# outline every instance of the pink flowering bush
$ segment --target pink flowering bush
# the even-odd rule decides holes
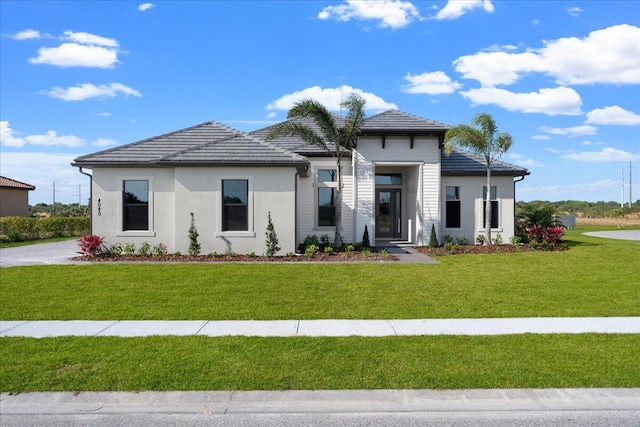
[[[528,238],[531,244],[540,249],[551,250],[559,248],[562,244],[562,237],[565,233],[565,230],[563,226],[553,226],[543,227],[539,225],[534,225],[526,228],[525,229]]]
[[[84,235],[77,241],[80,250],[78,253],[84,256],[94,257],[103,253],[107,251],[103,243],[104,238],[96,235]]]

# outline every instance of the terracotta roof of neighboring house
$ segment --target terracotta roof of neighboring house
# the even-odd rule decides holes
[[[12,188],[30,190],[35,190],[36,188],[35,186],[28,184],[15,180],[1,176],[0,177],[0,187],[7,188]]]
[[[78,166],[122,166],[126,165],[147,166],[154,166],[171,163],[206,165],[210,164],[229,163],[258,165],[263,164],[290,164],[295,165],[308,163],[306,159],[285,149],[253,138],[246,134],[215,121],[209,121],[195,126],[121,146],[76,158],[71,165]]]
[[[442,149],[441,158],[441,175],[446,176],[459,176],[463,175],[472,176],[482,176],[486,175],[486,163],[484,157],[474,153],[459,149],[455,149],[448,157]],[[508,163],[497,160],[492,163],[491,170],[492,175],[499,176],[523,176],[531,174],[527,169]]]

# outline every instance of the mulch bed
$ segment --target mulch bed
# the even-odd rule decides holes
[[[176,256],[172,255],[154,256],[130,255],[105,255],[92,257],[86,256],[80,256],[73,259],[80,261],[103,262],[154,262],[192,263],[241,262],[335,262],[365,262],[398,261],[397,257],[390,254],[384,255],[372,251],[369,255],[354,251],[353,253],[340,252],[332,254],[318,253],[311,257],[307,257],[303,255],[281,256],[275,256],[270,258],[265,256],[254,256],[238,254],[233,256],[225,255],[211,256],[213,255],[201,255],[197,256],[187,255],[182,255]]]
[[[438,247],[434,248],[426,247],[417,247],[416,250],[431,256],[442,256],[462,254],[482,254],[505,253],[526,252],[540,250],[527,244],[514,245],[512,244],[503,244],[501,245],[493,245],[489,246],[475,245],[456,245],[450,250],[448,250],[444,247]],[[555,251],[565,250],[569,249],[563,245],[559,246],[548,250]]]

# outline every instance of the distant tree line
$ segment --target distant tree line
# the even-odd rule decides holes
[[[633,213],[640,213],[640,198],[629,207],[627,202],[622,208],[618,202],[604,202],[606,201],[591,202],[570,200],[553,202],[536,200],[528,202],[516,201],[516,215],[528,209],[539,209],[552,207],[556,214],[572,214],[579,217],[594,218],[618,217]]]
[[[30,216],[62,217],[89,217],[89,207],[86,205],[80,205],[77,203],[68,204],[58,203],[53,204],[40,203],[33,205],[29,209]]]

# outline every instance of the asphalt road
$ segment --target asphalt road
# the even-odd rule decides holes
[[[146,427],[211,426],[312,426],[327,427],[342,426],[346,427],[365,426],[397,427],[440,426],[542,427],[555,426],[595,426],[628,427],[640,425],[640,411],[501,411],[479,412],[434,412],[402,413],[355,413],[251,414],[142,414],[136,413],[101,415],[95,414],[35,415],[0,415],[0,424],[5,427],[46,426],[50,427],[99,426],[119,427],[128,426]]]

